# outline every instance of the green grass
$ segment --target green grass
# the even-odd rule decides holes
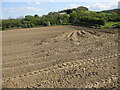
[[[112,15],[112,13],[103,13],[106,15]]]
[[[101,26],[101,28],[115,28],[116,26],[120,26],[120,22],[106,22],[104,26]]]

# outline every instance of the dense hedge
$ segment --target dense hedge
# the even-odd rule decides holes
[[[41,17],[39,17],[36,13],[34,16],[28,15],[25,16],[25,18],[20,18],[14,19],[10,18],[6,20],[2,20],[2,29],[5,30],[3,29],[14,28],[29,28],[38,26],[42,26],[59,25],[65,25],[70,24],[86,26],[96,26],[105,25],[105,23],[111,21],[115,22],[119,22],[120,21],[120,17],[117,13],[113,12],[114,13],[108,13],[98,12],[88,11],[88,8],[84,7],[81,7],[83,6],[77,8],[64,10],[57,12],[51,12],[46,15],[44,15]],[[118,27],[117,24],[116,26]]]

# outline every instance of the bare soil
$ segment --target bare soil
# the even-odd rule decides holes
[[[98,88],[111,88],[118,87],[118,35],[117,30],[113,29],[109,30],[98,30],[86,28],[84,28],[76,26],[56,26],[52,27],[48,27],[36,28],[12,30],[4,31],[2,33],[3,37],[3,44],[2,42],[3,48],[3,52],[2,58],[3,56],[2,73],[3,80],[2,83],[2,87],[5,88],[60,88],[93,88],[91,87]]]

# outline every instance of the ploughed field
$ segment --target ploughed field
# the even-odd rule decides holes
[[[3,37],[3,52],[2,59],[3,57],[2,66],[2,78],[3,76],[2,87],[5,88],[58,88],[93,88],[91,87],[99,88],[103,87],[104,88],[109,88],[118,87],[118,35],[117,30],[113,29],[109,30],[98,30],[86,28],[84,28],[76,26],[56,26],[52,27],[47,27],[35,28],[6,31],[2,31]]]

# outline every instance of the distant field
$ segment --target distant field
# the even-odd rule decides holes
[[[118,87],[118,36],[117,29],[111,29],[107,30],[103,29],[92,29],[75,26],[56,26],[52,27],[48,27],[34,28],[12,30],[4,31],[2,32],[3,36],[3,44],[2,42],[3,48],[3,59],[2,72],[3,80],[2,84],[3,88],[34,88],[32,87],[41,88],[89,88],[93,87],[98,88],[104,87],[102,88],[109,88]]]

